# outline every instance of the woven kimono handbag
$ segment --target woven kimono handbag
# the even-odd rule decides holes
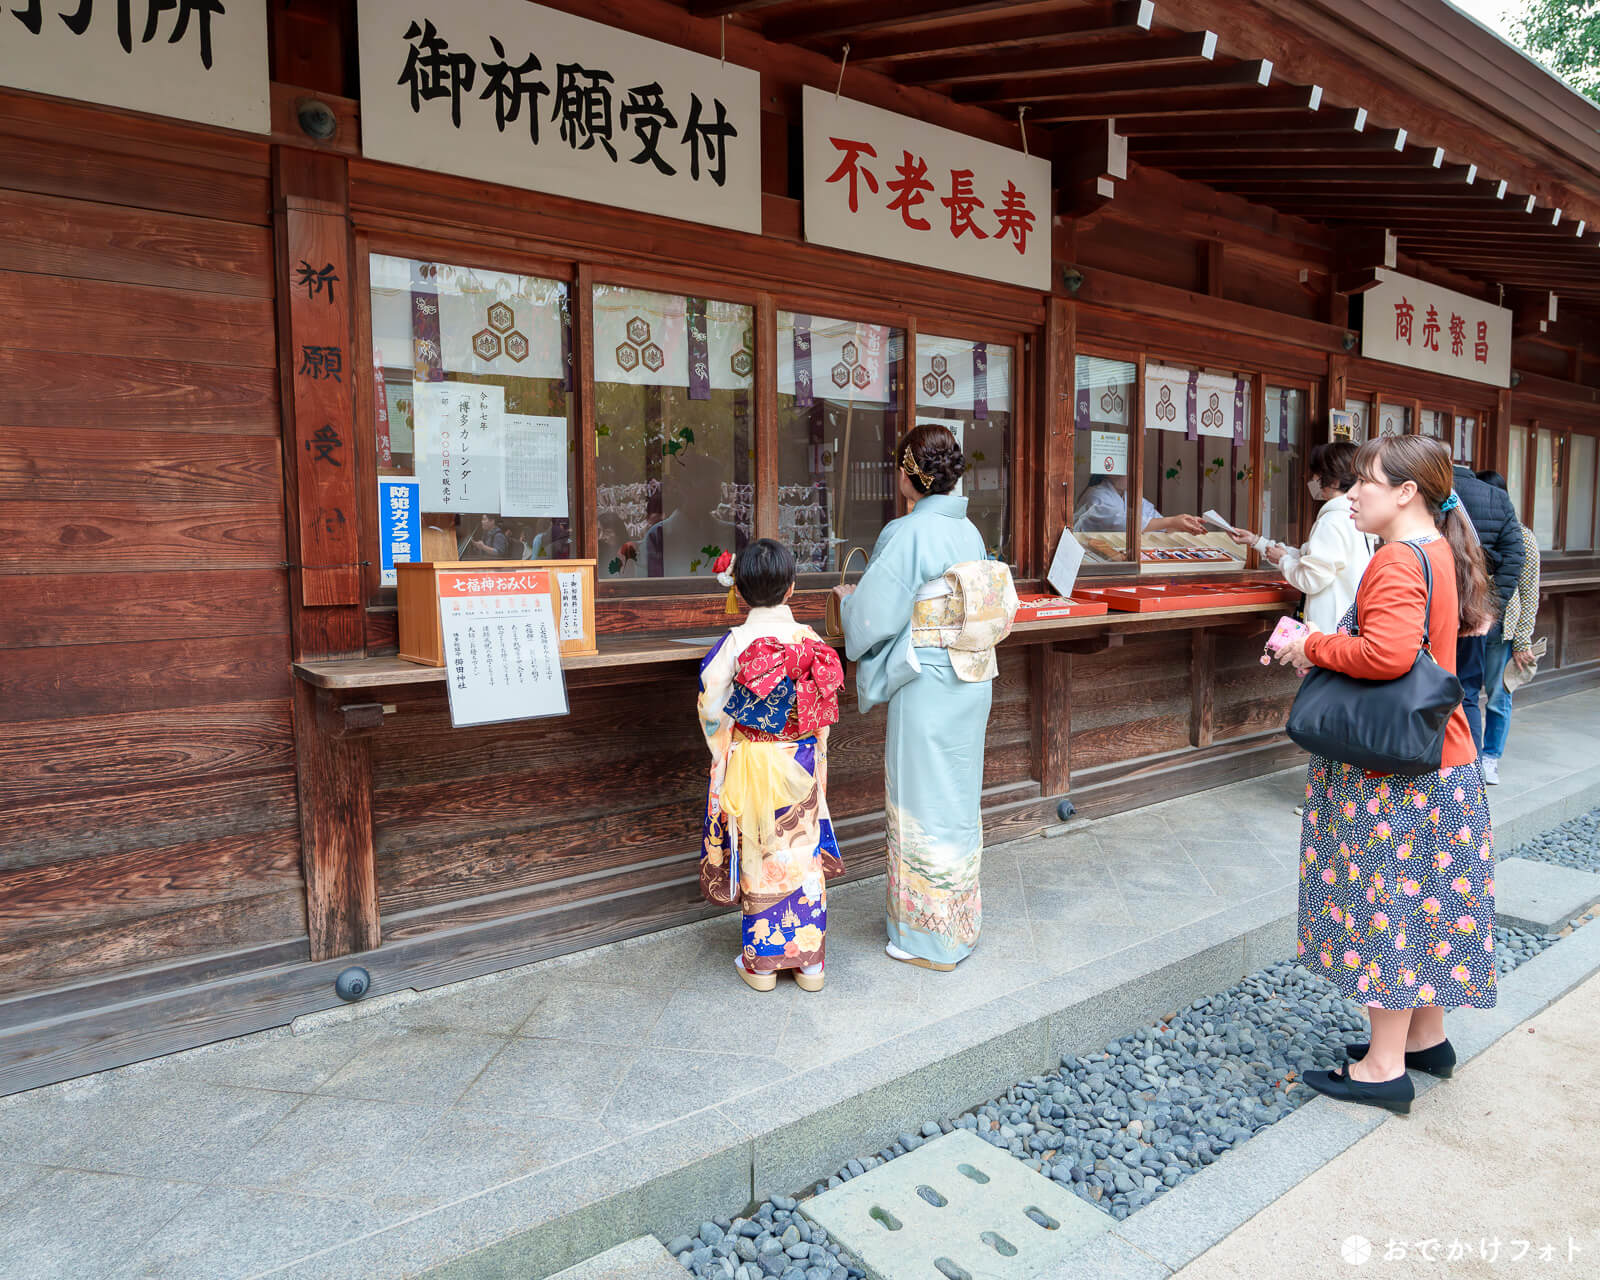
[[[824,634],[827,639],[842,639],[844,634],[840,596],[831,591],[827,595],[825,606]],[[865,560],[867,553],[864,548],[858,546],[850,549],[846,556],[841,570],[840,585],[845,583],[851,559],[859,552]]]
[[[1386,774],[1417,775],[1440,768],[1448,721],[1463,697],[1458,677],[1439,666],[1431,655],[1428,632],[1431,619],[1432,573],[1428,556],[1413,544],[1405,543],[1421,562],[1428,591],[1421,645],[1408,673],[1391,680],[1367,680],[1315,666],[1300,685],[1285,728],[1292,741],[1312,754]]]

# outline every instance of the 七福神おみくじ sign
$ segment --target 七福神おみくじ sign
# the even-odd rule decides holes
[[[374,159],[750,232],[761,232],[759,74],[755,71],[521,0],[361,0],[358,7],[363,154]]]
[[[1050,161],[809,87],[803,93],[804,165],[804,231],[806,240],[857,252],[1039,289],[1050,288]]]

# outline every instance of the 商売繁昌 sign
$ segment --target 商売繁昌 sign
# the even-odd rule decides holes
[[[807,86],[803,94],[804,164],[804,232],[807,240],[843,249],[1044,290],[1050,289],[1051,173],[1049,161]]]
[[[755,71],[521,0],[361,0],[358,8],[363,154],[374,159],[750,232],[761,232],[759,74]]]
[[[1502,387],[1510,386],[1512,319],[1510,310],[1386,269],[1378,269],[1379,283],[1362,294],[1362,356]]]

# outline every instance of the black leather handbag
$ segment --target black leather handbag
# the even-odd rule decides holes
[[[1423,634],[1420,648],[1408,673],[1392,680],[1363,679],[1316,666],[1304,678],[1291,709],[1286,730],[1292,741],[1312,754],[1382,773],[1417,775],[1440,768],[1448,721],[1463,697],[1458,677],[1439,666],[1431,655],[1428,631],[1431,618],[1432,574],[1429,559],[1416,545],[1406,542],[1422,565],[1427,587]]]

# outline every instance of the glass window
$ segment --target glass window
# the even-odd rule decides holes
[[[754,366],[755,346],[751,306],[609,285],[594,286],[594,390],[597,445],[597,513],[600,580],[697,576],[712,579],[712,563],[721,550],[740,550],[753,533]]]
[[[1298,544],[1302,504],[1306,491],[1302,482],[1307,396],[1303,389],[1280,387],[1268,384],[1265,389],[1263,479],[1259,528],[1270,538],[1293,545]]]
[[[853,546],[870,550],[883,526],[895,516],[898,484],[892,460],[893,448],[906,427],[900,397],[904,376],[904,333],[888,326],[779,311],[777,340],[778,466],[781,536],[792,546],[801,572],[836,570]]]
[[[384,561],[568,557],[574,554],[570,505],[576,462],[573,443],[569,296],[564,282],[373,253],[369,259],[375,396],[375,429]],[[411,502],[421,517],[414,527],[406,516]],[[393,585],[392,570],[385,569],[383,585]]]
[[[1079,354],[1075,362],[1075,405],[1073,507],[1073,529],[1089,562],[1116,562],[1128,558],[1127,503],[1131,433],[1137,402],[1137,366],[1131,362]]]
[[[1528,524],[1529,514],[1524,508],[1527,467],[1529,427],[1513,425],[1509,434],[1506,477],[1509,495],[1522,523]]]
[[[1555,545],[1555,510],[1560,482],[1560,441],[1550,429],[1539,429],[1535,434],[1534,488],[1532,517],[1529,526],[1535,534],[1538,546],[1543,550],[1553,550]]]
[[[1450,439],[1450,416],[1447,412],[1431,409],[1422,409],[1419,430],[1420,434],[1448,444]]]
[[[1454,460],[1470,468],[1474,464],[1476,436],[1476,421],[1474,417],[1457,415],[1454,419],[1452,439],[1452,455]]]
[[[1407,406],[1379,403],[1378,411],[1379,435],[1394,436],[1408,434],[1411,430],[1411,409]]]
[[[1597,443],[1594,436],[1574,434],[1570,438],[1570,472],[1565,544],[1566,551],[1588,551],[1594,549],[1594,530],[1596,511],[1596,485]]]
[[[961,445],[967,469],[956,491],[968,498],[968,516],[982,533],[990,555],[1012,561],[1008,515],[1012,410],[1012,349],[1006,345],[938,337],[918,332],[915,343],[917,372],[915,383],[916,424],[937,423],[949,428]]]
[[[1351,398],[1346,400],[1344,408],[1351,416],[1352,431],[1351,438],[1352,442],[1359,444],[1367,440],[1371,424],[1372,410],[1371,401]]]

